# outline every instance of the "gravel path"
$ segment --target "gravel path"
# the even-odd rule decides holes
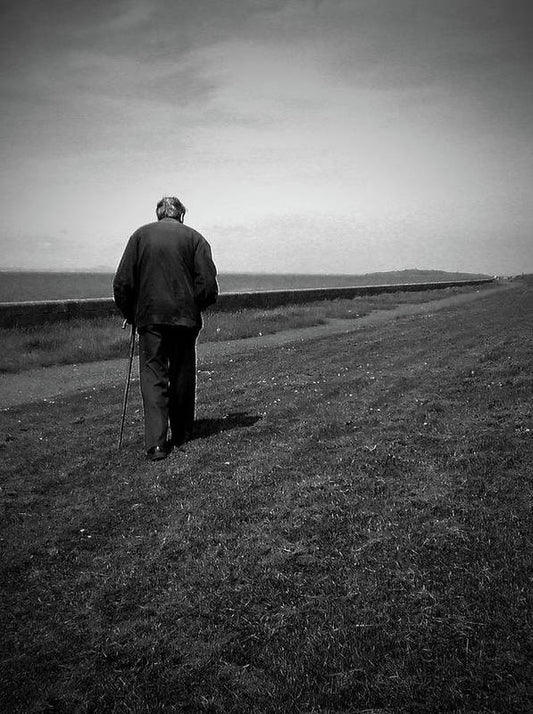
[[[205,343],[198,345],[198,359],[199,367],[210,359],[248,353],[261,349],[358,331],[366,327],[403,317],[430,314],[443,309],[460,306],[480,298],[492,296],[496,290],[511,289],[504,285],[493,290],[459,294],[438,300],[417,304],[406,304],[390,310],[375,311],[364,317],[349,319],[331,319],[324,325],[283,331],[279,333],[224,342]],[[127,358],[72,365],[65,365],[28,370],[19,374],[0,374],[0,392],[2,409],[33,402],[48,401],[75,393],[124,383],[126,377],[127,359]],[[133,371],[134,381],[138,381],[138,366],[136,357]]]

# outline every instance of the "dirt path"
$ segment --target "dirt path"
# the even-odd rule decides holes
[[[329,320],[325,325],[283,331],[279,333],[224,342],[205,343],[198,345],[198,361],[200,366],[210,359],[252,352],[256,350],[358,331],[366,327],[403,317],[431,314],[440,310],[461,306],[477,299],[493,297],[495,291],[512,289],[512,283],[492,290],[460,294],[425,303],[402,305],[394,309],[375,311],[361,318]],[[33,402],[49,401],[78,392],[125,383],[127,358],[74,365],[65,365],[28,370],[19,374],[0,374],[0,392],[2,409]],[[138,366],[135,358],[133,381],[138,381]]]

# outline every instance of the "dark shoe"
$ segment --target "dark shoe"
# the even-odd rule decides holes
[[[147,450],[147,458],[152,461],[162,460],[168,457],[169,451],[164,447],[159,446],[155,446]]]

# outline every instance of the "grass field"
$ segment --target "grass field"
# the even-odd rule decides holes
[[[26,328],[0,328],[0,339],[2,346],[0,357],[0,373],[17,373],[36,367],[64,364],[74,364],[127,356],[130,330],[120,330],[121,320],[117,317],[92,320],[80,320]],[[205,325],[200,335],[199,342],[225,341],[273,333],[284,330],[322,324],[330,318],[339,318],[353,319],[378,309],[391,309],[400,304],[425,302],[460,293],[494,289],[494,285],[489,284],[475,287],[462,287],[428,291],[388,293],[349,300],[326,301],[261,310],[249,309],[236,312],[207,312],[204,316]]]
[[[254,712],[259,713],[530,712],[532,704],[528,663],[531,629],[531,482],[533,471],[533,285],[484,296],[465,308],[397,320],[355,333],[200,365],[196,438],[164,463],[150,464],[142,459],[142,423],[138,394],[134,394],[127,426],[127,444],[119,455],[115,449],[122,390],[103,389],[56,402],[12,409],[2,414],[1,470],[2,618],[0,711],[5,712]]]

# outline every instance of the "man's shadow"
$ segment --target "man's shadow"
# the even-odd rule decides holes
[[[221,432],[239,428],[252,426],[263,417],[260,415],[250,415],[244,412],[237,412],[226,415],[221,418],[207,418],[195,420],[192,433],[191,440],[206,438]]]

